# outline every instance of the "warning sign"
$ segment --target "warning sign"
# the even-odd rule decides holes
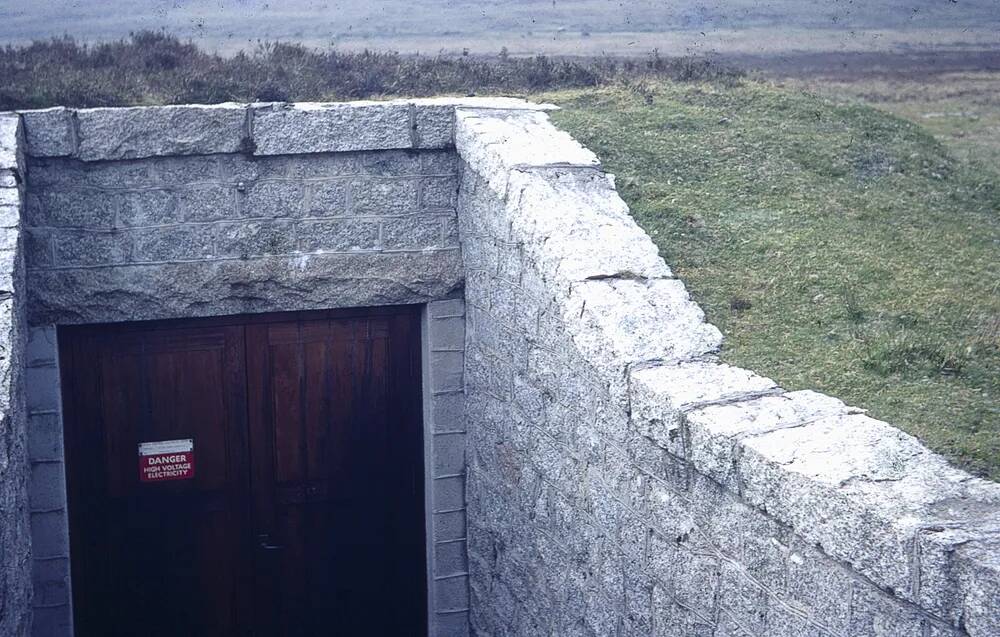
[[[194,466],[193,439],[152,442],[139,443],[139,460],[140,482],[151,482],[194,478]]]

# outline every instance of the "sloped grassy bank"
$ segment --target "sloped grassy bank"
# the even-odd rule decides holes
[[[815,388],[837,396],[899,426],[973,472],[1000,480],[1000,186],[990,174],[958,161],[928,133],[916,125],[866,106],[838,104],[805,94],[748,82],[738,86],[662,83],[542,95],[563,107],[554,120],[599,154],[636,217],[727,339],[723,359],[770,376],[789,389]]]

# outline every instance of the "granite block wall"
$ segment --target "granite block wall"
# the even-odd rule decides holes
[[[29,518],[29,476],[27,426],[24,389],[26,373],[24,369],[26,330],[25,319],[23,239],[21,229],[21,212],[23,208],[25,164],[23,125],[16,116],[0,113],[0,635],[25,636],[31,631],[32,569]]]
[[[31,321],[36,324],[103,321],[417,302],[447,295],[461,286],[456,217],[457,175],[455,154],[448,151],[391,150],[252,158],[237,154],[92,162],[63,158],[32,159],[29,163],[29,189],[25,217]]]
[[[717,361],[720,338],[633,220],[594,156],[548,123],[545,114],[458,110],[455,138],[463,166],[459,205],[459,230],[467,283],[466,399],[468,427],[468,534],[472,633],[482,635],[831,636],[1000,635],[1000,486],[962,473],[899,430],[816,392],[785,392],[770,380]]]

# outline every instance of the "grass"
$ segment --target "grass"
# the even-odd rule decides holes
[[[923,77],[887,77],[883,76],[829,79],[819,78],[790,81],[792,86],[809,90],[840,101],[862,101],[917,123],[943,142],[956,157],[974,163],[1000,174],[1000,71],[957,72],[927,75]]]
[[[601,156],[636,218],[726,337],[723,359],[770,376],[789,389],[814,388],[833,394],[921,438],[925,443],[975,473],[1000,480],[1000,182],[994,173],[955,158],[950,150],[918,125],[857,103],[842,103],[749,81],[739,86],[661,83],[633,87],[551,93],[541,96],[564,106],[553,118]]]

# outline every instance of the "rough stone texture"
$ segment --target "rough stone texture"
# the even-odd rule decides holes
[[[31,559],[28,485],[30,470],[27,457],[26,414],[24,396],[24,373],[25,343],[23,259],[20,238],[20,213],[23,201],[24,137],[19,117],[0,114],[0,174],[10,177],[0,182],[0,224],[5,238],[0,252],[0,634],[18,637],[29,635],[31,628]]]
[[[457,164],[446,160],[447,151],[384,151],[251,159],[240,155],[181,158],[155,158],[114,162],[82,162],[70,159],[33,159],[31,165],[27,218],[30,239],[27,255],[31,323],[37,325],[94,322],[425,302],[460,290],[463,279],[457,236],[447,230],[456,223],[455,200],[439,193],[457,190]],[[421,206],[419,194],[432,188],[437,194]]]
[[[133,159],[165,155],[195,155],[238,152],[246,143],[246,106],[230,104],[207,106],[181,106],[79,109],[75,113],[77,123],[78,147],[74,156],[84,161]]]
[[[259,155],[354,151],[358,150],[411,148],[413,144],[409,105],[405,103],[383,104],[321,104],[299,103],[274,105],[255,109],[253,114],[254,152]]]
[[[466,406],[469,430],[467,497],[472,629],[479,634],[641,635],[999,635],[1000,486],[965,475],[900,431],[817,392],[785,392],[768,379],[714,360],[720,337],[660,260],[586,150],[550,127],[544,114],[458,110],[455,142],[465,165],[459,199],[459,225],[467,282]]]
[[[72,155],[76,149],[76,135],[74,127],[74,112],[64,107],[56,107],[47,109],[20,111],[26,133],[26,154],[36,157],[62,157]]]

